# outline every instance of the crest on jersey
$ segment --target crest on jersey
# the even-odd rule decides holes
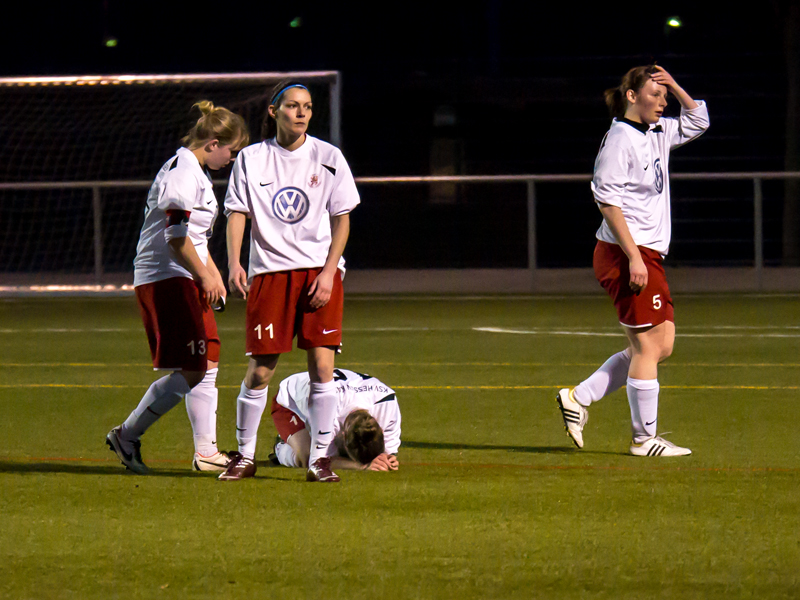
[[[281,221],[288,224],[293,224],[303,220],[308,213],[309,209],[309,201],[307,195],[301,189],[294,187],[287,187],[278,191],[273,198],[272,206],[275,216]]]
[[[660,194],[663,190],[664,186],[664,179],[663,172],[661,166],[661,159],[657,158],[654,163],[654,168],[655,182],[656,192]]]
[[[310,177],[309,187],[314,188],[318,187],[320,185],[320,181],[318,175],[314,174]]]

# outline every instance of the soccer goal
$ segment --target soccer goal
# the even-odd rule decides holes
[[[148,189],[160,167],[180,145],[180,140],[200,115],[190,107],[204,98],[240,114],[248,124],[253,142],[259,139],[271,87],[283,79],[299,80],[308,86],[314,99],[314,115],[308,132],[340,147],[340,76],[339,71],[162,75],[133,75],[0,78],[0,134],[5,141],[0,162],[0,293],[123,289],[132,282],[132,265]],[[224,218],[219,220],[210,245],[215,257],[224,250]],[[224,183],[217,188],[220,202],[224,194]],[[227,179],[227,170],[219,178]]]

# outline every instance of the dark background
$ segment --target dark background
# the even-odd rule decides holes
[[[686,2],[597,5],[500,1],[464,3],[436,2],[371,3],[353,2],[259,3],[237,1],[180,3],[104,1],[75,2],[30,2],[15,8],[19,16],[5,21],[0,72],[1,76],[314,70],[338,70],[343,73],[342,148],[356,176],[440,174],[442,164],[457,174],[590,173],[599,143],[610,122],[601,96],[630,67],[657,61],[694,97],[708,101],[712,124],[708,134],[672,155],[672,172],[783,170],[785,165],[787,73],[784,21],[792,2],[762,2],[737,11],[732,4]],[[383,187],[362,185],[363,205],[353,213],[354,233],[347,252],[350,265],[366,267],[524,267],[527,261],[524,186],[459,185],[445,201],[435,201],[436,190],[427,186]],[[693,184],[673,181],[675,229],[671,259],[684,264],[746,264],[752,260],[752,184]],[[540,267],[587,266],[599,217],[586,184],[543,184],[538,187]],[[783,186],[768,186],[766,255],[769,264],[781,264]],[[684,25],[679,30],[666,27],[667,17],[679,15]],[[108,38],[119,40],[115,48],[104,45]]]

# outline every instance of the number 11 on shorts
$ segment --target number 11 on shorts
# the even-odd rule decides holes
[[[263,328],[264,333],[269,333],[269,338],[272,339],[274,338],[273,333],[273,325],[271,322],[269,325]],[[262,325],[260,324],[253,329],[257,332],[258,338],[260,340],[262,339]]]

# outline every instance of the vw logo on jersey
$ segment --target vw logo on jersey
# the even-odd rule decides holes
[[[302,220],[307,214],[309,210],[309,201],[307,195],[301,189],[294,187],[287,187],[278,191],[273,198],[273,211],[277,218],[283,222],[289,224],[293,224]]]
[[[654,163],[654,167],[655,183],[656,190],[659,194],[663,191],[664,183],[664,179],[662,170],[661,165],[661,159],[657,158]]]

